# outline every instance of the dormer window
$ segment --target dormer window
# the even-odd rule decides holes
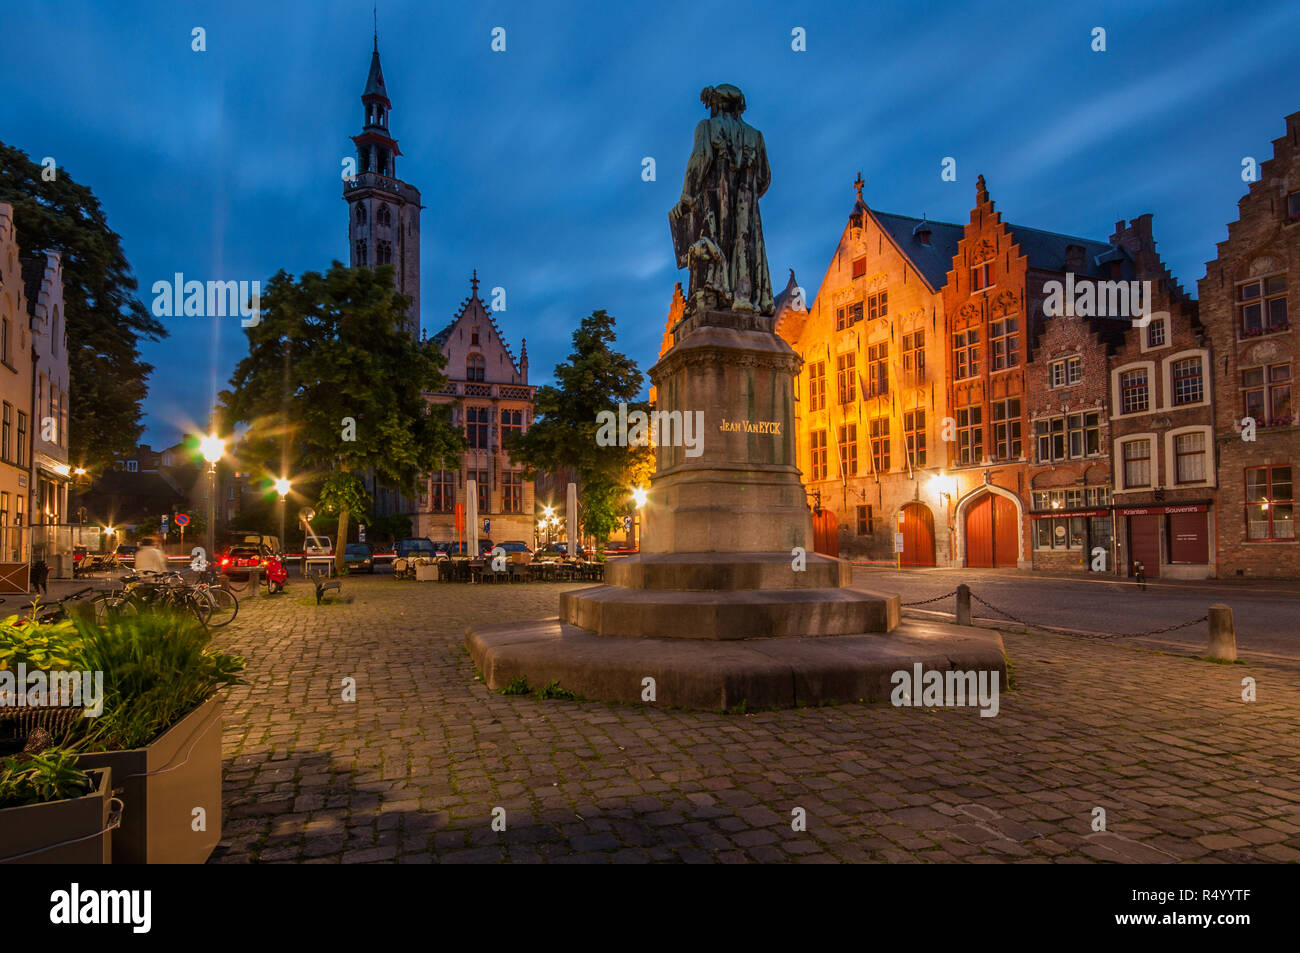
[[[985,263],[971,268],[970,270],[972,291],[979,291],[988,287],[992,284],[991,279],[991,263]]]

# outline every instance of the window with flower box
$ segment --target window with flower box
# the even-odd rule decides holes
[[[1243,336],[1249,337],[1289,328],[1287,301],[1287,281],[1285,273],[1249,280],[1237,286],[1238,309]]]

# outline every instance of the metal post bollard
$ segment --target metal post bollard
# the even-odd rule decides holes
[[[956,591],[956,625],[967,626],[972,626],[971,609],[971,596],[969,587],[964,584],[958,584]]]
[[[1207,658],[1228,661],[1234,661],[1238,659],[1232,608],[1219,602],[1210,606],[1208,612],[1209,637],[1207,651]]]
[[[260,585],[261,567],[254,567],[250,569],[249,580],[249,594],[248,598],[257,598],[260,594]]]

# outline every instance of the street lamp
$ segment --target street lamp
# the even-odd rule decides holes
[[[215,493],[216,465],[224,451],[224,441],[212,433],[201,440],[199,448],[203,457],[209,464],[209,496],[207,542],[207,554],[210,558],[215,549],[215,522],[216,502]]]
[[[644,487],[639,486],[633,489],[632,494],[633,500],[638,511],[642,510],[647,502],[648,492]],[[632,543],[633,549],[639,550],[639,545],[637,541],[637,534],[638,528],[641,518],[639,511],[633,522]]]
[[[280,477],[274,483],[274,487],[279,496],[279,542],[282,552],[286,544],[285,537],[285,522],[286,498],[291,489],[291,483],[286,477]]]

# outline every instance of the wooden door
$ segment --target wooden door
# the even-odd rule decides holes
[[[902,566],[936,566],[933,516],[928,508],[919,503],[907,504],[903,509],[903,525],[904,547],[901,560]]]
[[[1155,578],[1159,576],[1160,560],[1159,527],[1160,516],[1148,514],[1128,517],[1129,565],[1130,576],[1135,573],[1134,563],[1143,562],[1146,578]]]
[[[1019,526],[1016,507],[1011,501],[997,494],[987,493],[966,508],[965,525],[966,549],[966,566],[976,568],[1014,567],[1018,564],[1019,546]]]
[[[993,494],[985,494],[966,509],[965,522],[966,552],[966,566],[976,568],[990,568],[994,567],[993,532]]]
[[[1020,536],[1017,509],[1011,500],[999,495],[991,495],[994,508],[993,514],[994,532],[994,565],[1000,567],[1016,567],[1018,563]]]
[[[814,544],[815,552],[828,556],[837,557],[839,552],[838,541],[838,522],[834,513],[828,509],[823,509],[818,513],[813,514]]]

